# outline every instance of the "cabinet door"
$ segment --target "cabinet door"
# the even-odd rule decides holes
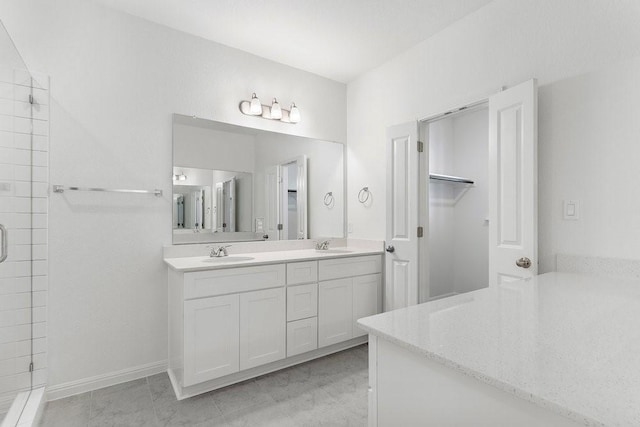
[[[310,284],[306,285],[302,285],[292,286],[287,288],[287,321],[291,321],[313,317],[317,316],[318,292],[317,284]]]
[[[358,319],[380,313],[382,310],[382,299],[381,274],[376,274],[372,275],[362,276],[353,278],[353,338],[358,337],[368,334],[355,323]]]
[[[286,313],[285,288],[277,288],[240,294],[240,368],[244,370],[285,358],[286,346]]]
[[[184,303],[184,387],[234,373],[239,371],[239,295],[229,295],[186,301]]]
[[[287,323],[287,357],[288,357],[314,350],[318,348],[317,336],[318,330],[317,317],[312,317]]]
[[[322,347],[341,342],[352,338],[352,325],[353,321],[352,298],[352,278],[322,282],[319,285],[318,322],[318,335],[319,347]]]

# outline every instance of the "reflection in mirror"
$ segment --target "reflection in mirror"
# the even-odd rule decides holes
[[[173,225],[174,233],[205,232],[250,232],[252,227],[252,197],[253,178],[251,173],[202,169],[182,167],[174,167],[173,200]]]
[[[173,214],[173,243],[221,242],[230,241],[315,239],[344,237],[344,146],[340,144],[275,133],[175,114],[174,119]],[[330,191],[335,201],[326,205],[323,198]]]

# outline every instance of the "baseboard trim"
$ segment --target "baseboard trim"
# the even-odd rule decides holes
[[[87,392],[141,378],[167,371],[167,360],[160,361],[118,371],[69,382],[47,387],[47,401],[51,401]]]
[[[224,387],[243,381],[254,378],[289,367],[293,366],[364,344],[368,341],[368,334],[346,341],[293,356],[263,365],[234,373],[220,378],[207,381],[187,387],[182,387],[180,378],[173,369],[168,369],[168,374],[174,390],[177,399],[181,400]]]

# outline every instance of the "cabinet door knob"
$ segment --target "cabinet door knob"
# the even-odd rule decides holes
[[[394,246],[390,245],[388,247],[387,245],[386,251],[390,253],[393,253],[395,250]]]

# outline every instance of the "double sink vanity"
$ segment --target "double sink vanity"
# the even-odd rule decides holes
[[[367,339],[366,332],[357,326],[357,319],[382,312],[382,242],[359,247],[339,247],[320,250],[303,249],[240,253],[217,257],[207,256],[165,257],[169,278],[169,373],[177,398],[182,399],[364,343]]]
[[[345,147],[343,143],[318,140],[213,121],[176,113],[173,117],[172,224],[173,246],[165,248],[164,258],[168,266],[169,314],[169,373],[177,398],[182,399],[364,343],[367,339],[366,333],[356,325],[357,319],[382,312],[382,242],[346,241],[347,225],[345,219]]]

